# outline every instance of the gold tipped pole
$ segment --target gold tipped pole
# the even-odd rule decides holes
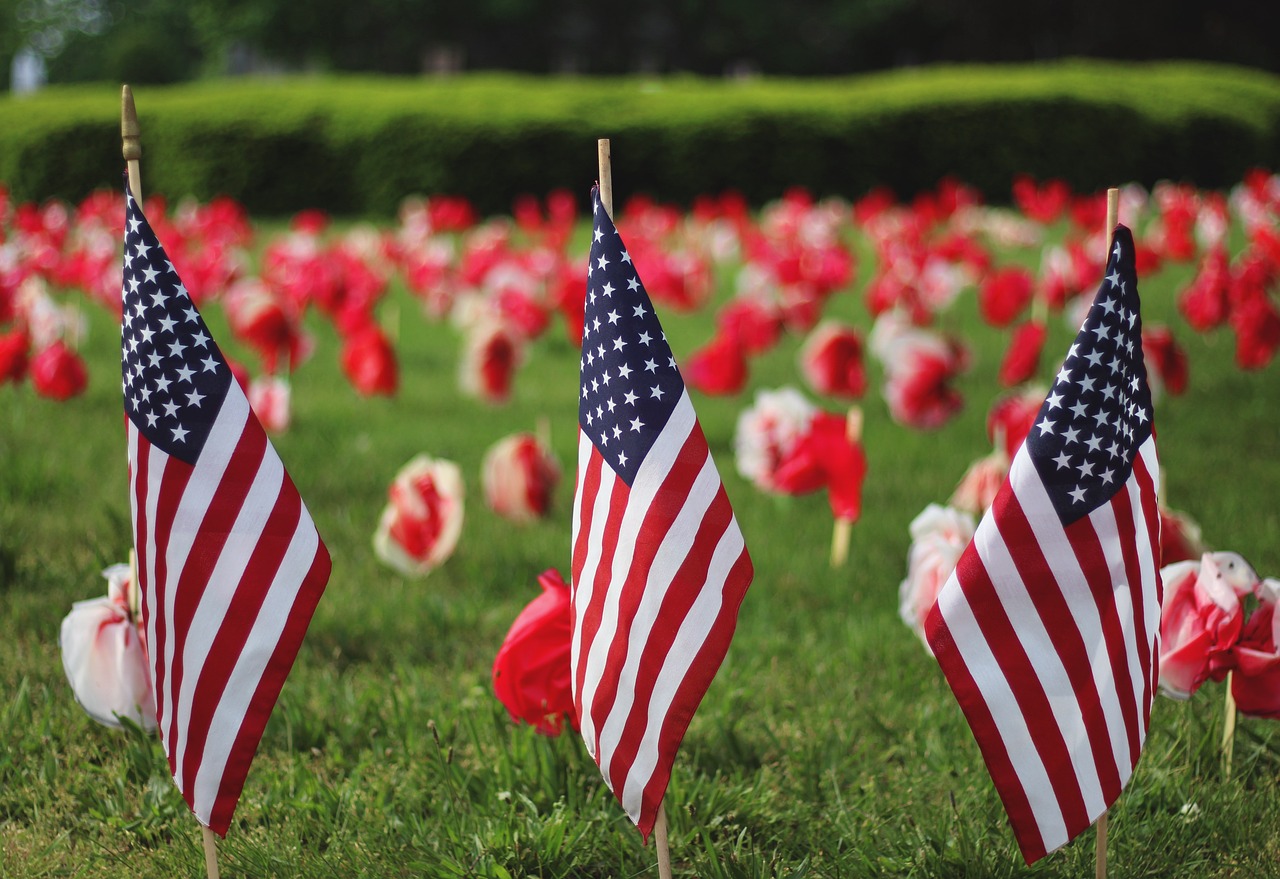
[[[659,804],[657,817],[654,829],[655,846],[658,860],[659,879],[672,879],[672,871],[670,857],[664,798]],[[611,156],[609,139],[598,139],[598,151],[599,183],[601,203],[612,220],[613,217],[613,199],[611,173]]]
[[[610,140],[606,138],[598,139],[599,183],[601,202],[611,219],[614,219],[611,171],[611,161]]]
[[[122,85],[121,103],[121,120],[122,154],[127,163],[129,186],[134,198],[141,205],[143,197],[140,172],[140,161],[142,154],[140,139],[140,131],[132,92],[129,85]]]

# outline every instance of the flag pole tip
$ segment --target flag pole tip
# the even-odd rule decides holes
[[[121,95],[121,129],[123,158],[128,161],[141,159],[140,130],[133,95],[129,84],[123,84]]]

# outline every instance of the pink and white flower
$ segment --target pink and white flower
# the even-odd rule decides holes
[[[291,417],[291,392],[288,380],[284,377],[268,375],[253,378],[249,384],[247,395],[251,407],[264,429],[271,433],[283,433],[289,428]]]
[[[141,626],[130,606],[130,570],[128,565],[116,564],[102,571],[108,582],[108,596],[76,602],[61,624],[59,640],[64,670],[77,700],[93,720],[120,729],[124,718],[149,731],[156,729],[156,707],[149,662]]]
[[[735,460],[738,471],[760,489],[778,494],[784,490],[778,481],[778,470],[788,458],[818,410],[797,389],[785,387],[777,390],[762,390],[757,393],[754,404],[739,415],[734,437]]]
[[[938,594],[955,568],[961,555],[972,539],[976,526],[973,516],[962,510],[930,503],[909,525],[912,543],[908,553],[908,572],[899,589],[899,610],[901,619],[916,634],[929,650],[924,631],[925,620],[936,602]]]
[[[517,522],[527,522],[544,516],[549,512],[553,495],[561,475],[559,464],[549,449],[531,433],[517,433],[501,439],[486,452],[482,465],[482,488],[487,505],[499,515]]]
[[[1244,610],[1240,599],[1259,586],[1259,578],[1247,561],[1234,552],[1204,553],[1199,562],[1185,561],[1162,568],[1161,575],[1164,587],[1164,599],[1161,616],[1161,651],[1159,663],[1159,686],[1164,695],[1185,700],[1208,679],[1221,680],[1236,664],[1232,650],[1240,636],[1244,622]]]
[[[863,360],[861,339],[853,328],[829,319],[819,324],[807,338],[799,353],[800,369],[807,383],[818,393],[845,398],[859,399],[865,391],[867,382]]]
[[[455,463],[421,454],[408,462],[395,476],[389,490],[389,502],[382,514],[373,541],[376,556],[388,565],[409,576],[423,576],[452,556],[462,529],[464,501],[461,472]]]

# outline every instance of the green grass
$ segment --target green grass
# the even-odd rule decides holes
[[[471,876],[622,877],[653,873],[654,857],[608,792],[577,737],[546,738],[510,722],[488,683],[492,659],[512,619],[537,593],[535,575],[551,566],[567,573],[575,441],[576,353],[557,328],[535,346],[509,406],[493,409],[460,396],[454,380],[460,341],[447,326],[427,322],[398,290],[403,387],[395,400],[357,398],[338,373],[336,338],[318,325],[318,354],[294,378],[294,427],[275,442],[334,556],[333,576],[269,725],[220,856],[224,876],[328,877]],[[667,798],[676,875],[711,877],[806,876],[1059,877],[1092,875],[1094,851],[1090,833],[1028,870],[1022,861],[974,741],[936,665],[897,618],[897,588],[905,570],[908,522],[930,501],[944,501],[969,462],[988,450],[981,428],[1006,336],[979,325],[971,295],[945,319],[974,344],[974,366],[962,383],[969,404],[959,420],[933,434],[893,426],[875,391],[864,402],[870,474],[847,568],[829,568],[830,515],[820,495],[784,500],[763,496],[736,474],[730,452],[734,422],[750,398],[694,399],[757,568],[732,648],[685,739]],[[157,742],[95,725],[75,704],[60,665],[56,631],[73,601],[103,593],[102,567],[128,557],[129,529],[115,323],[90,305],[90,389],[81,398],[59,405],[6,386],[0,396],[0,876],[161,877],[203,875],[199,832],[173,786]],[[1256,877],[1280,875],[1280,726],[1242,717],[1232,778],[1223,778],[1218,761],[1222,687],[1209,684],[1187,704],[1158,699],[1144,757],[1110,818],[1111,875],[1133,877]],[[1171,294],[1188,272],[1176,268],[1141,282],[1147,321],[1173,323],[1191,356],[1191,390],[1158,403],[1157,423],[1170,505],[1193,514],[1214,547],[1240,551],[1264,574],[1279,572],[1280,373],[1238,373],[1227,334],[1195,337],[1175,318]],[[420,450],[458,461],[468,482],[466,521],[457,555],[425,580],[409,581],[376,562],[369,542],[393,472]],[[555,449],[566,472],[552,519],[514,528],[485,510],[478,491],[480,458],[491,441],[549,417]],[[793,339],[753,364],[752,389],[797,382]],[[684,315],[663,315],[678,358],[710,336],[711,314]],[[830,302],[829,312],[869,326],[859,295],[871,267],[864,259],[855,289]],[[1055,321],[1048,357],[1061,357],[1071,333]]]

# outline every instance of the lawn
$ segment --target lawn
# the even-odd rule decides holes
[[[491,406],[458,393],[456,374],[461,341],[447,322],[432,320],[398,282],[378,309],[383,324],[395,324],[402,382],[394,398],[360,396],[343,380],[334,328],[315,319],[316,355],[293,377],[293,426],[274,441],[333,556],[333,575],[265,734],[220,857],[224,876],[482,876],[619,877],[653,873],[653,860],[575,735],[548,738],[513,722],[492,694],[491,665],[504,634],[549,567],[568,575],[575,450],[578,352],[558,326],[534,343],[507,405]],[[736,420],[757,389],[797,384],[795,335],[754,361],[744,393],[693,398],[756,567],[733,644],[684,741],[667,797],[675,871],[683,876],[1083,876],[1094,869],[1092,833],[1026,868],[968,727],[936,664],[897,616],[911,521],[929,502],[944,502],[970,462],[990,450],[983,425],[1008,333],[983,324],[971,289],[941,319],[971,346],[972,364],[958,382],[967,406],[938,431],[913,431],[890,420],[874,365],[863,406],[869,473],[846,567],[828,563],[831,515],[821,494],[784,498],[763,494],[737,473],[732,443]],[[143,734],[99,727],[76,705],[60,665],[57,628],[74,601],[103,594],[102,568],[127,558],[130,536],[116,322],[104,309],[86,303],[89,389],[63,404],[35,396],[29,385],[0,391],[0,876],[162,877],[202,875],[199,830],[170,780],[160,745]],[[1110,818],[1111,875],[1131,877],[1252,877],[1280,875],[1280,728],[1270,720],[1241,717],[1230,778],[1219,766],[1223,685],[1208,684],[1185,704],[1158,696],[1143,758]],[[1194,266],[1173,265],[1140,280],[1145,322],[1173,325],[1192,365],[1188,391],[1157,402],[1156,423],[1168,505],[1197,519],[1210,546],[1241,552],[1263,576],[1280,574],[1280,372],[1239,370],[1228,331],[1193,334],[1173,304]],[[393,473],[419,451],[458,462],[467,484],[466,518],[457,553],[424,580],[407,579],[376,560],[370,541]],[[478,491],[481,457],[490,443],[545,418],[564,473],[550,518],[516,527],[487,510]],[[855,280],[827,302],[824,314],[870,329],[862,295],[874,263],[865,239],[850,235],[858,259]],[[713,309],[661,314],[678,360],[711,337]],[[1072,336],[1063,319],[1053,317],[1041,374],[1051,377]],[[1034,263],[1038,250],[997,251],[1001,261]],[[217,338],[226,338],[226,319],[215,309],[205,314]],[[719,303],[732,286],[728,274],[717,276]]]

